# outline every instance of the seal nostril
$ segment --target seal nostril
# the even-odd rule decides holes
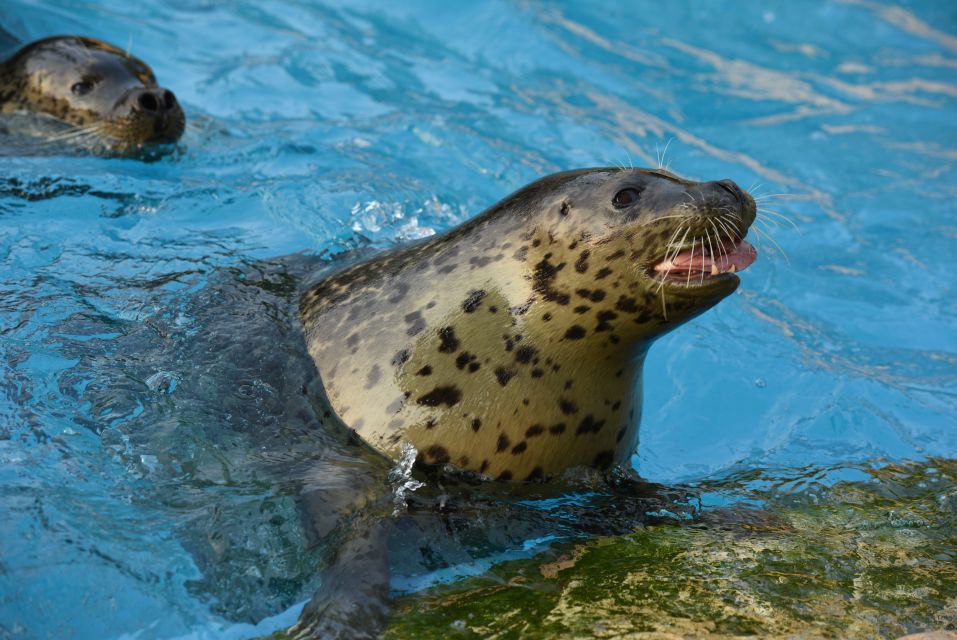
[[[163,105],[166,110],[172,110],[176,105],[176,98],[172,91],[164,90],[163,95]]]
[[[150,112],[154,112],[158,111],[160,105],[155,95],[149,92],[144,92],[139,95],[137,99],[137,105],[144,110]]]

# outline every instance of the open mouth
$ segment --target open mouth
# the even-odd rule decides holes
[[[652,267],[653,274],[662,282],[696,285],[706,284],[711,280],[729,274],[744,270],[756,260],[757,253],[753,246],[743,240],[722,239],[708,244],[693,246],[668,255]]]

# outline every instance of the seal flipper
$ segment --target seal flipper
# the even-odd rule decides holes
[[[321,585],[312,598],[305,606],[297,623],[287,631],[289,636],[298,640],[346,638],[355,639],[378,638],[385,626],[390,609],[388,543],[391,522],[389,518],[365,517],[360,522],[354,523],[350,534],[337,551],[329,566],[321,574]]]

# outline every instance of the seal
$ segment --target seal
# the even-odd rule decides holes
[[[641,380],[645,353],[656,338],[714,306],[739,286],[737,273],[755,261],[756,251],[744,239],[756,213],[755,201],[732,181],[693,182],[661,170],[598,168],[553,174],[522,188],[475,218],[442,235],[357,263],[316,283],[300,297],[300,314],[307,343],[332,407],[343,422],[384,455],[397,460],[406,441],[416,447],[420,465],[447,465],[501,480],[539,480],[575,466],[606,468],[626,460],[636,450],[642,401]]]
[[[132,153],[147,145],[177,142],[185,129],[185,116],[173,92],[158,85],[152,70],[142,61],[103,41],[79,36],[58,36],[38,40],[23,47],[0,65],[0,112],[45,114],[71,127],[49,138],[102,148],[115,153]]]
[[[305,289],[298,304],[307,349],[316,366],[327,401],[341,421],[378,452],[400,463],[395,468],[458,468],[478,477],[506,481],[540,481],[576,466],[605,470],[627,460],[638,445],[643,359],[655,339],[714,306],[740,286],[739,272],[756,260],[756,251],[744,239],[757,213],[754,199],[730,180],[694,183],[662,170],[595,168],[554,174],[531,183],[460,226],[438,236],[339,269]],[[288,633],[293,638],[376,637],[388,617],[388,517],[382,517],[382,502],[365,502],[365,513],[322,575],[322,584]],[[307,511],[317,515],[330,511],[319,503]]]

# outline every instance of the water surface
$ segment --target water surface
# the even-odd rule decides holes
[[[449,634],[602,635],[659,630],[694,636],[705,633],[869,637],[957,625],[955,470],[957,454],[957,251],[957,9],[937,2],[671,2],[599,7],[593,3],[489,2],[471,6],[437,2],[34,2],[6,0],[0,29],[21,42],[59,33],[81,33],[114,42],[148,61],[184,104],[191,124],[178,152],[157,162],[61,155],[0,156],[0,628],[5,638],[248,638],[288,624],[313,586],[318,551],[304,539],[293,498],[274,468],[295,460],[290,481],[308,482],[311,450],[343,451],[309,429],[309,408],[291,404],[296,381],[308,375],[287,309],[302,270],[285,264],[272,270],[256,262],[297,252],[323,257],[442,232],[544,173],[585,166],[665,166],[694,179],[731,178],[760,197],[766,222],[755,241],[762,255],[731,300],[655,344],[646,363],[645,414],[633,466],[650,481],[699,486],[701,509],[714,517],[692,526],[680,517],[635,526],[623,537],[560,527],[563,504],[546,503],[546,519],[501,539],[440,554],[436,566],[398,562],[392,588],[405,596],[391,632],[396,637]]]

